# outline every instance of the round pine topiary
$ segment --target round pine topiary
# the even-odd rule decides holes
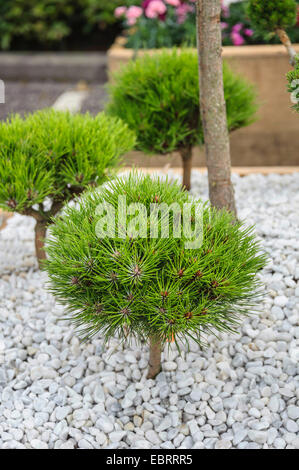
[[[160,351],[167,341],[175,341],[179,348],[179,340],[187,341],[191,339],[203,345],[203,333],[234,331],[243,316],[251,312],[258,298],[259,284],[255,274],[265,265],[265,257],[262,253],[251,228],[245,228],[241,222],[235,222],[231,213],[214,209],[194,199],[177,183],[132,173],[127,177],[117,178],[100,188],[84,194],[75,207],[67,207],[64,214],[59,216],[51,227],[47,247],[48,258],[45,264],[50,280],[50,289],[68,309],[69,317],[79,329],[80,334],[87,339],[100,332],[107,341],[112,335],[124,340],[133,337],[140,341],[151,340],[149,377],[154,377],[160,370]]]
[[[137,138],[136,148],[147,153],[156,153],[165,154],[175,151],[181,152],[184,173],[183,180],[183,186],[190,190],[192,146],[203,144],[203,130],[200,118],[199,101],[198,59],[195,51],[186,49],[181,51],[174,49],[170,52],[166,50],[152,55],[147,55],[131,62],[115,75],[114,82],[110,87],[111,100],[108,104],[108,112],[123,119],[136,134]],[[228,130],[232,131],[247,125],[253,121],[257,107],[253,87],[230,70],[228,66],[224,65],[224,88],[227,112]]]
[[[254,28],[263,33],[267,32],[270,33],[275,32],[278,30],[283,30],[295,24],[297,15],[297,4],[295,0],[249,0],[247,8],[247,13]]]
[[[0,207],[6,210],[34,217],[36,221],[35,234],[36,254],[39,262],[45,258],[45,253],[43,248],[47,225],[51,222],[51,218],[61,209],[65,202],[70,200],[90,186],[96,186],[103,183],[109,176],[114,167],[118,165],[120,156],[134,147],[135,138],[133,132],[129,130],[127,126],[118,119],[109,117],[102,113],[94,117],[88,114],[83,115],[51,110],[44,110],[27,115],[24,120],[18,115],[10,117],[7,121],[0,124]]]

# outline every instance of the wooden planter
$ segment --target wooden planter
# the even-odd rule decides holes
[[[290,95],[287,91],[286,73],[291,69],[288,61],[288,57],[284,47],[280,45],[261,45],[257,46],[227,46],[223,48],[223,56],[233,70],[246,78],[256,86],[260,106],[258,114],[258,121],[246,128],[238,130],[231,134],[231,142],[232,164],[236,166],[258,166],[299,165],[299,116],[291,108]],[[123,48],[124,40],[120,37],[108,52],[108,71],[109,77],[123,65],[136,56],[134,50]],[[127,155],[127,162],[139,165],[157,167],[169,163],[173,166],[180,166],[180,160],[178,155],[170,157],[154,156],[149,158],[138,152],[134,152]],[[200,166],[205,164],[202,149],[194,149],[194,166]],[[154,54],[157,50],[144,51],[140,50],[136,55],[140,56],[147,52]],[[294,47],[299,54],[299,43]]]

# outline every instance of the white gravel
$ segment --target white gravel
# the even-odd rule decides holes
[[[146,379],[148,348],[132,345],[124,349],[116,340],[111,341],[108,348],[104,348],[100,336],[85,344],[80,343],[68,322],[60,322],[64,310],[45,289],[46,274],[37,270],[33,248],[33,220],[17,215],[8,220],[8,224],[0,235],[0,448],[153,448],[157,449],[192,448],[247,448],[299,448],[299,415],[298,390],[299,328],[298,324],[299,284],[298,254],[299,250],[299,173],[289,175],[253,175],[242,178],[234,176],[239,216],[257,224],[257,232],[270,256],[270,262],[261,275],[267,291],[260,314],[245,321],[235,336],[222,334],[219,340],[209,336],[210,348],[202,351],[193,343],[190,352],[183,351],[180,358],[174,348],[163,354],[163,371],[155,381]],[[206,175],[193,174],[193,193],[207,197]]]

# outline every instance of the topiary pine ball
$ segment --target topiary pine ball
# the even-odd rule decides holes
[[[128,63],[122,70],[115,75],[115,83],[110,86],[111,100],[107,107],[109,113],[122,119],[136,133],[137,139],[136,148],[146,153],[159,153],[164,154],[203,144],[203,130],[200,118],[199,97],[198,58],[196,52],[190,49],[160,51],[152,55],[146,55]],[[223,73],[224,89],[226,104],[228,130],[232,131],[248,125],[254,121],[257,108],[256,95],[253,87],[224,64]]]
[[[295,24],[297,15],[297,5],[295,0],[250,0],[247,9],[247,13],[255,29],[261,32],[274,32],[278,29],[285,29]]]
[[[146,340],[153,336],[161,340],[162,344],[172,339],[188,341],[188,337],[202,344],[202,334],[220,331],[232,331],[245,315],[252,311],[258,297],[259,283],[255,275],[265,264],[265,257],[262,253],[251,228],[245,228],[241,222],[235,221],[229,212],[217,210],[192,198],[178,183],[133,173],[128,177],[117,178],[104,187],[84,194],[75,207],[68,207],[51,228],[47,247],[48,257],[46,265],[50,280],[50,289],[68,309],[70,319],[78,326],[81,335],[87,339],[100,331],[106,340],[113,336],[126,339],[133,335],[137,340]],[[202,243],[191,249],[185,243],[191,240],[190,232],[183,230],[180,238],[176,230],[180,225],[174,213],[170,210],[169,236],[163,237],[161,225],[154,239],[150,237],[150,212],[161,208],[162,204],[169,206],[174,203],[183,211],[188,202],[190,209],[182,218],[184,222],[191,224],[192,231],[196,228],[198,214],[202,213],[203,235]],[[99,207],[109,207],[110,211],[115,212],[115,234],[113,239],[110,225],[110,236],[99,235],[98,225],[107,214],[99,211]],[[118,215],[119,196],[126,199],[126,215],[123,205]],[[138,236],[133,230],[141,227],[142,221],[146,220],[145,231]],[[169,221],[166,215],[158,212],[160,222]],[[129,207],[138,208],[137,212],[129,211]]]

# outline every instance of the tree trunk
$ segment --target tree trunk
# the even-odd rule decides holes
[[[278,29],[277,28],[276,33],[282,43],[286,48],[289,55],[290,63],[293,66],[295,66],[296,62],[296,56],[297,56],[296,52],[292,46],[292,44],[287,33],[282,29]]]
[[[151,336],[150,341],[150,350],[149,367],[148,372],[147,379],[153,379],[160,373],[161,369],[161,354],[162,350],[161,343],[159,339]]]
[[[180,150],[181,158],[182,158],[183,170],[183,179],[182,186],[186,188],[189,191],[191,187],[191,179],[192,159],[192,147],[185,147]]]
[[[236,214],[233,186],[231,182],[231,169],[229,135],[227,126],[226,105],[224,97],[223,80],[222,48],[221,29],[220,23],[221,5],[220,0],[197,0],[197,34],[199,65],[200,97],[200,103],[201,117],[203,125],[206,159],[208,171],[209,189],[209,196],[212,205],[218,208],[224,208]]]
[[[44,248],[44,241],[46,237],[47,224],[43,220],[42,222],[37,220],[36,222],[35,229],[35,242],[36,254],[38,262],[39,267],[41,270],[42,266],[42,262],[46,259],[46,254]]]

